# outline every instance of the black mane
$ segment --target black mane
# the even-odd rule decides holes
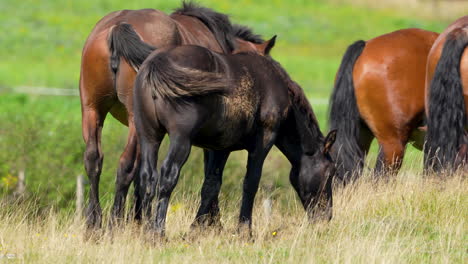
[[[231,33],[233,30],[232,25],[227,15],[216,12],[214,10],[200,6],[193,2],[186,2],[184,1],[181,8],[176,9],[174,13],[198,18],[202,22],[212,31],[219,43],[225,53],[230,53],[234,50],[235,46],[233,36]]]
[[[264,41],[261,35],[255,34],[249,27],[237,24],[233,24],[235,25],[232,25],[233,31],[233,35],[244,40],[254,43],[259,44],[263,43]]]
[[[219,13],[209,8],[203,7],[193,2],[186,2],[184,1],[181,8],[176,9],[173,14],[177,14],[195,17],[206,25],[214,35],[224,52],[225,53],[231,53],[236,47],[235,37],[236,37],[258,44],[263,43],[263,41],[259,35],[254,34],[250,28],[240,25],[233,25],[230,21],[229,17],[225,14]]]

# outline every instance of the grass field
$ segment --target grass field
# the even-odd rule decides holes
[[[184,196],[184,202],[173,203],[169,211],[167,227],[167,242],[154,244],[148,243],[144,232],[140,227],[133,225],[114,231],[113,235],[107,233],[87,242],[83,239],[84,223],[75,219],[71,213],[58,215],[54,211],[37,214],[36,204],[2,205],[0,216],[0,233],[2,237],[0,244],[0,253],[12,254],[17,262],[40,263],[212,263],[467,263],[467,220],[468,185],[466,178],[459,175],[443,180],[438,177],[422,179],[421,174],[403,173],[391,183],[374,184],[367,180],[335,192],[334,219],[328,223],[308,224],[301,207],[291,191],[276,190],[272,193],[260,192],[254,213],[254,230],[253,241],[237,237],[235,230],[237,218],[239,195],[222,202],[223,230],[201,233],[191,233],[189,227],[195,213],[195,204],[187,201],[198,201],[197,197],[179,193],[178,196]],[[262,199],[271,195],[276,197],[270,217],[262,209]],[[290,202],[283,205],[276,203],[279,198]]]
[[[234,236],[246,158],[246,152],[235,152],[228,161],[220,197],[224,230],[218,234],[202,234],[203,238],[192,240],[184,237],[194,216],[203,177],[202,152],[195,148],[183,170],[172,200],[168,223],[168,243],[153,247],[145,243],[139,228],[131,225],[111,236],[107,233],[95,243],[83,241],[84,224],[74,217],[76,175],[84,173],[82,158],[84,145],[81,135],[81,118],[79,98],[29,95],[11,93],[13,86],[40,86],[78,89],[81,47],[95,23],[104,15],[114,10],[152,7],[168,12],[180,5],[178,0],[143,0],[139,1],[105,0],[99,2],[88,0],[74,1],[0,0],[0,20],[5,29],[0,37],[0,170],[0,262],[4,261],[8,252],[17,256],[11,262],[47,263],[52,262],[106,262],[117,263],[140,262],[198,262],[296,263],[300,262],[367,263],[447,263],[466,263],[468,238],[466,202],[468,198],[466,176],[460,175],[444,180],[435,177],[423,178],[421,174],[422,154],[408,146],[403,169],[394,182],[374,184],[365,179],[355,186],[335,191],[335,216],[330,223],[306,224],[303,211],[288,181],[289,163],[275,148],[266,160],[255,212],[253,243]],[[435,17],[422,8],[395,9],[395,2],[377,7],[366,0],[354,1],[257,0],[221,1],[205,0],[199,2],[220,11],[229,13],[233,22],[246,24],[267,38],[277,33],[279,39],[272,54],[301,85],[309,97],[322,129],[326,131],[327,105],[323,103],[329,96],[341,57],[347,46],[358,39],[367,39],[402,28],[417,27],[435,31],[444,29],[454,16],[467,8]],[[112,201],[117,163],[126,141],[126,128],[111,117],[106,120],[103,136],[104,165],[100,183],[101,199],[106,215]],[[25,169],[27,194],[20,203],[12,203],[10,198],[15,188],[18,172]],[[273,200],[273,213],[268,219],[261,207],[266,196]],[[375,143],[367,164],[372,168],[375,161]],[[273,186],[273,191],[267,190],[265,186]],[[161,151],[166,154],[166,144]]]

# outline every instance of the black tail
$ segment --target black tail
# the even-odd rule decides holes
[[[167,54],[159,54],[145,64],[145,65],[140,71],[137,78],[137,83],[141,83],[141,86],[149,87],[152,92],[153,98],[162,98],[171,103],[182,103],[189,97],[201,96],[216,93],[222,94],[227,90],[230,82],[224,75],[216,72],[208,72],[190,68],[183,67],[172,61],[167,56]]]
[[[131,65],[129,66],[133,67],[137,72],[143,62],[148,56],[151,52],[155,50],[156,48],[142,41],[139,35],[135,31],[131,25],[126,23],[122,23],[117,25],[112,28],[109,34],[108,40],[108,44],[111,54],[110,62],[112,71],[117,74],[121,56]]]
[[[460,73],[460,63],[461,57],[468,43],[468,35],[464,32],[463,28],[459,28],[448,34],[429,89],[429,101],[427,123],[427,130],[425,152],[425,170],[440,171],[444,169],[452,169],[462,143],[464,138],[465,129],[468,125],[462,83]]]
[[[330,102],[329,124],[330,130],[338,129],[338,135],[332,152],[337,165],[337,176],[346,182],[352,179],[354,172],[360,173],[364,165],[364,154],[359,145],[360,131],[360,124],[361,120],[356,101],[353,80],[353,70],[355,62],[361,54],[366,44],[365,41],[360,40],[349,46],[343,58],[337,75],[333,93]]]

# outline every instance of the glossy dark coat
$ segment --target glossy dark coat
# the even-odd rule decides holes
[[[290,180],[310,217],[332,218],[332,176],[335,168],[327,152],[334,142],[334,131],[324,140],[312,110],[301,88],[293,82],[279,64],[269,57],[251,53],[241,53],[234,55],[223,55],[198,46],[181,46],[173,48],[156,51],[144,62],[137,76],[134,95],[134,109],[136,129],[141,147],[142,162],[140,174],[140,190],[144,205],[149,205],[153,197],[157,197],[157,206],[153,229],[159,235],[164,235],[166,214],[171,194],[177,183],[181,169],[187,159],[192,145],[215,152],[207,162],[212,164],[202,189],[202,205],[196,217],[201,221],[209,217],[211,204],[216,203],[221,185],[221,174],[230,152],[243,149],[248,151],[247,170],[243,185],[243,194],[239,220],[241,226],[251,227],[252,210],[262,171],[263,163],[272,146],[276,145],[285,155],[292,164]],[[170,139],[169,151],[158,174],[156,163],[160,144],[166,132]],[[274,39],[266,46],[265,55],[273,45]]]

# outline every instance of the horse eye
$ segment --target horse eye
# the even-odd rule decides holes
[[[315,154],[312,152],[306,151],[308,152],[303,153],[308,156],[312,156]]]

